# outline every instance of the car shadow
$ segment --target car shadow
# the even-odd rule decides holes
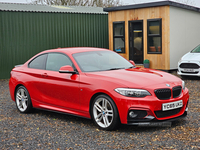
[[[170,130],[172,128],[176,128],[178,126],[182,126],[187,124],[188,123],[185,119],[181,119],[176,121],[175,121],[171,123],[171,126],[136,126],[121,124],[117,130],[121,132],[131,132],[129,133],[134,132],[136,133],[141,132],[149,132],[163,130]]]
[[[42,117],[46,117],[44,118],[48,117],[51,120],[57,120],[66,122],[71,123],[84,124],[88,126],[88,125],[95,126],[92,120],[87,118],[80,117],[73,115],[65,113],[62,113],[55,111],[56,112],[52,111],[45,110],[39,109],[34,109],[33,113],[32,114],[36,115],[40,115]]]
[[[186,80],[200,80],[200,77],[194,76],[181,76],[181,79]]]

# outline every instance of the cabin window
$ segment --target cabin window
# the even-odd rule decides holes
[[[125,53],[125,22],[113,22],[113,48],[115,52],[120,53]]]
[[[147,44],[148,50],[148,54],[162,54],[162,19],[150,19],[148,20],[147,21],[147,40],[148,46]]]

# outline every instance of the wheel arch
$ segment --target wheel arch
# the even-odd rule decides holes
[[[14,94],[14,100],[16,98],[16,94],[18,87],[23,86],[26,88],[23,84],[19,84],[15,87]]]
[[[96,97],[102,94],[106,95],[108,94],[101,92],[97,92],[99,93],[96,93],[91,97],[89,107],[89,111],[91,118],[92,116],[92,104]]]
[[[26,87],[22,84],[18,84],[18,86],[17,84],[14,90],[14,99],[16,103],[17,107],[21,114],[22,113],[28,113],[32,112],[33,106],[31,100],[30,95]],[[19,100],[17,97],[16,99],[16,96],[18,89],[24,89],[24,90],[26,97],[25,99],[27,100],[23,100],[22,99],[24,99],[24,97],[22,98]],[[27,106],[24,108],[24,104],[22,108],[19,104],[19,103],[20,100],[25,102],[23,103]]]
[[[96,97],[100,95],[105,95],[109,97],[110,99],[111,97],[111,99],[115,105],[117,109],[118,114],[119,115],[118,107],[117,106],[115,102],[112,97],[108,94],[103,92],[100,92],[96,93],[91,97],[89,107],[89,112],[92,119],[92,104]],[[121,120],[119,116],[118,115],[119,118],[120,123],[121,121]]]

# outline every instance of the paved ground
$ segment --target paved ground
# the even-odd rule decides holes
[[[0,149],[7,149],[9,150],[18,149],[22,150],[27,149],[31,150],[36,149],[51,149],[55,150],[72,149],[173,149],[182,150],[191,149],[200,150],[200,78],[191,78],[186,80],[186,85],[190,92],[189,114],[186,118],[176,122],[170,127],[140,127],[121,125],[118,130],[109,132],[100,130],[96,127],[92,121],[85,119],[67,115],[38,110],[30,114],[22,114],[17,111],[15,104],[10,98],[8,84],[8,80],[0,80]]]

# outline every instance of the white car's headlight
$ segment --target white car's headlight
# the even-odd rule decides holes
[[[141,89],[136,89],[122,88],[116,88],[115,91],[120,94],[128,97],[144,97],[150,95],[151,95],[148,91]]]
[[[186,82],[182,81],[182,89],[185,90],[185,83]]]
[[[181,63],[182,59],[182,56],[181,59],[179,59],[178,63]]]

